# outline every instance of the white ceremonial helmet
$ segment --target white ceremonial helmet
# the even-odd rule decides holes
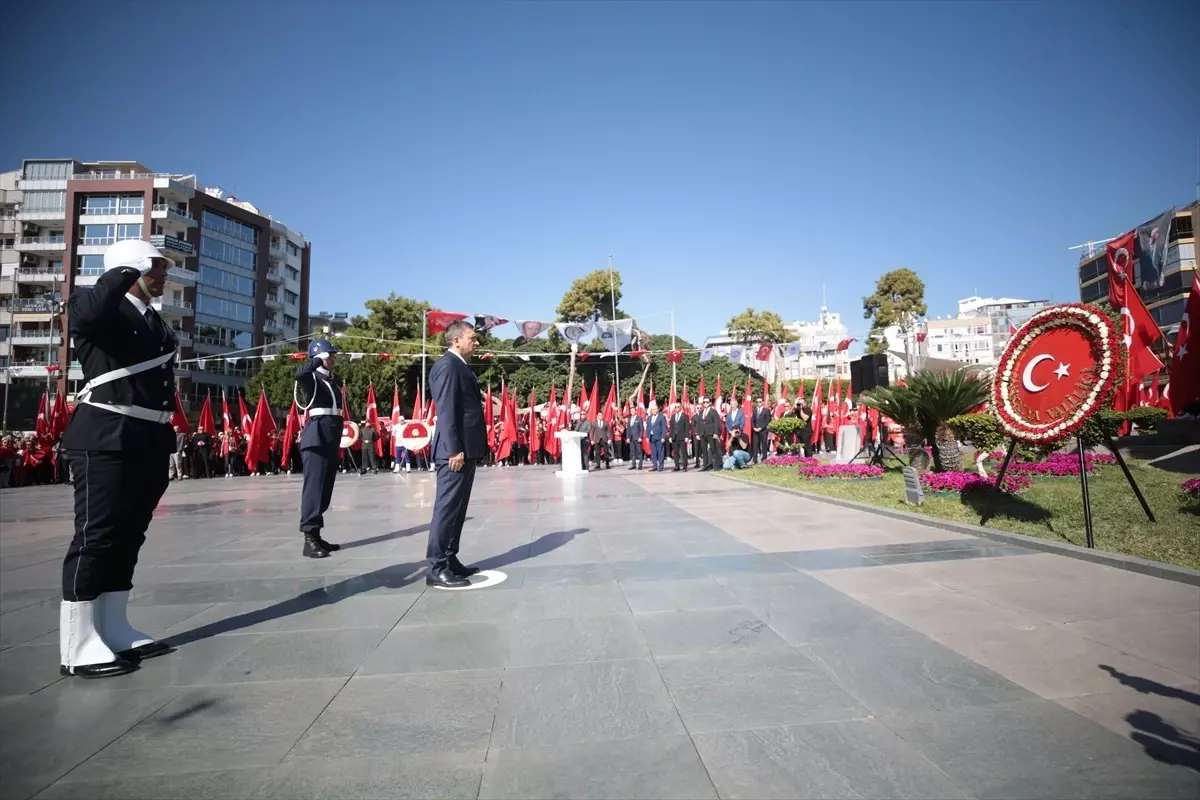
[[[176,263],[147,241],[139,239],[129,239],[119,241],[109,246],[104,255],[104,271],[125,267],[131,267],[136,269],[143,275],[147,274],[152,267],[154,259],[163,259],[172,266]]]

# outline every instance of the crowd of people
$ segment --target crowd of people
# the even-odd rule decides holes
[[[835,448],[835,428],[851,417],[866,423],[866,411],[848,411],[841,421],[824,405],[815,416],[805,398],[779,402],[772,410],[758,397],[747,421],[742,405],[731,400],[701,398],[694,404],[666,404],[660,409],[653,400],[648,408],[626,406],[620,414],[611,406],[603,413],[590,414],[589,404],[545,406],[511,415],[500,414],[487,426],[489,447],[482,466],[554,465],[561,461],[561,446],[553,434],[559,430],[580,432],[583,469],[610,469],[614,464],[642,470],[648,461],[653,471],[661,468],[654,456],[654,445],[661,442],[664,461],[671,460],[674,471],[736,469],[751,465],[783,448],[804,455]],[[215,433],[197,431],[175,424],[175,448],[169,463],[171,481],[301,473],[300,441],[302,428],[269,430],[267,447],[256,448],[257,461],[246,459],[250,435],[237,425]],[[61,431],[45,431],[0,439],[0,488],[71,482],[70,468],[61,454]],[[393,441],[394,422],[381,416],[376,424],[364,419],[358,425],[358,439],[338,453],[341,473],[370,474],[432,470],[427,448],[411,451]],[[771,420],[793,415],[802,423],[785,442],[766,429]],[[431,436],[436,416],[428,420]]]

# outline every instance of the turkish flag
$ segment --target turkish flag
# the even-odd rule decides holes
[[[528,401],[529,412],[528,413],[528,423],[529,451],[528,458],[530,463],[534,463],[534,454],[542,449],[540,434],[538,427],[538,417],[535,410],[536,400],[536,389],[531,389]]]
[[[1191,320],[1200,319],[1200,279],[1194,275],[1191,290],[1186,302],[1185,309],[1175,341],[1170,365],[1169,388],[1169,397],[1172,410],[1177,416],[1191,403],[1200,399],[1200,340],[1191,338]]]
[[[686,412],[690,416],[695,412],[689,397],[687,382],[685,379],[683,386],[681,397],[681,402],[683,407]]]
[[[211,407],[211,396],[206,396],[199,418],[197,428],[197,433],[206,433],[211,436],[215,436],[217,432],[216,430]]]
[[[224,432],[224,439],[222,443],[222,455],[227,455],[230,447],[233,434],[233,428],[232,419],[227,399],[224,390],[222,390],[223,434]]]
[[[281,450],[281,462],[282,468],[286,471],[290,470],[290,455],[294,440],[300,427],[298,409],[295,400],[293,400],[286,421]]]
[[[706,387],[704,378],[702,373],[698,380],[697,398],[698,400],[706,396]]]
[[[444,332],[450,323],[459,320],[465,319],[468,315],[453,312],[449,312],[438,310],[431,310],[427,312],[427,334],[434,335]]]
[[[676,386],[674,382],[672,382],[669,397],[669,407],[673,410],[677,402],[677,393]]]
[[[243,395],[239,391],[238,395],[239,409],[241,424],[241,431],[243,435],[248,435],[252,425],[253,421],[245,403]]]
[[[1162,336],[1158,326],[1134,287],[1132,279],[1132,267],[1135,235],[1132,231],[1107,244],[1109,301],[1112,307],[1120,312],[1122,319],[1122,335],[1128,354],[1126,389],[1128,402],[1133,399],[1129,396],[1133,387],[1141,383],[1144,377],[1162,369],[1163,365],[1150,347]]]
[[[611,427],[617,414],[616,397],[616,388],[615,383],[610,385],[610,389],[606,399],[603,414],[604,421]]]
[[[668,351],[667,358],[668,363],[681,364],[683,360],[683,351],[679,350]]]
[[[267,461],[269,457],[269,434],[277,429],[268,405],[265,388],[260,395],[253,421],[250,428],[245,457],[245,462],[249,471],[253,473],[257,471],[259,463]]]
[[[773,346],[769,344],[761,344],[757,350],[756,355],[756,360],[761,361],[766,361],[770,360],[773,348]]]
[[[376,399],[373,387],[373,382],[369,382],[367,398],[366,421],[373,426],[377,433],[380,431],[379,419]],[[377,456],[382,457],[383,453],[382,451],[383,441],[381,436],[377,435],[375,439],[374,445]]]
[[[501,405],[500,413],[501,435],[497,444],[496,460],[501,461],[509,457],[512,449],[512,445],[515,441],[515,421],[509,415],[509,400],[506,386],[502,381],[502,389],[500,401]]]
[[[48,395],[44,392],[39,404],[35,427],[35,435],[39,439],[48,437],[50,432],[50,427],[48,415]]]
[[[69,424],[70,416],[67,409],[64,392],[57,392],[55,396],[54,408],[51,414],[50,423],[50,429],[52,438],[56,440],[61,437]],[[177,406],[178,404],[178,392],[177,394]],[[184,423],[186,427],[186,417]]]
[[[182,407],[182,402],[179,392],[175,392],[175,413],[172,418],[171,423],[173,427],[182,428],[184,432],[190,432],[190,426],[185,413]]]
[[[554,436],[558,429],[558,410],[556,386],[552,383],[548,404],[546,408],[547,414],[547,421],[543,446],[546,452],[552,457],[557,456],[559,440]]]
[[[594,379],[588,403],[587,420],[591,423],[595,423],[600,414],[598,396],[598,375]]]
[[[749,375],[747,375],[742,405],[744,420],[743,430],[747,437],[751,436],[753,424],[753,401],[751,395],[751,380]]]
[[[822,379],[818,375],[814,391],[810,411],[812,416],[810,423],[812,430],[812,434],[810,444],[815,445],[818,443],[821,431],[821,427],[819,416],[821,412],[822,402]]]

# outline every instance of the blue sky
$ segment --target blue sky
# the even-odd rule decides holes
[[[613,260],[625,279],[625,307],[654,332],[666,332],[673,308],[679,334],[697,342],[747,305],[774,309],[788,319],[817,317],[824,283],[829,305],[862,335],[861,300],[884,270],[909,265],[926,281],[930,314],[951,314],[956,299],[975,293],[1077,301],[1071,245],[1119,233],[1169,207],[1196,199],[1200,112],[1195,96],[1200,5],[1192,3],[582,3],[256,2],[19,4],[9,58],[23,72],[0,137],[0,169],[16,168],[21,157],[133,158],[159,171],[192,171],[304,231],[314,244],[313,309],[359,311],[363,300],[396,291],[447,309],[548,320],[571,279]]]

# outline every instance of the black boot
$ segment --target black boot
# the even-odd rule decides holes
[[[304,539],[304,545],[302,555],[305,557],[318,559],[329,557],[329,552],[321,547],[319,534],[306,533]]]
[[[314,533],[317,545],[328,553],[337,551],[341,549],[341,545],[327,542],[320,535],[320,531]]]

